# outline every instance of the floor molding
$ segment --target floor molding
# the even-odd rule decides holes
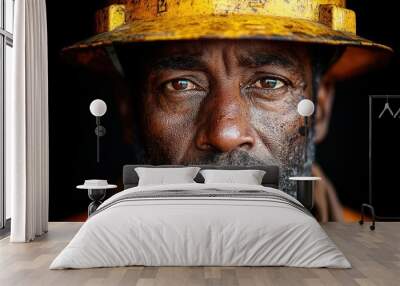
[[[7,219],[5,223],[5,227],[0,229],[0,240],[10,235],[11,225],[11,218],[10,218],[8,219]]]

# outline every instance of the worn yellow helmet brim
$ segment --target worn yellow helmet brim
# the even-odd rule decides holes
[[[64,54],[76,62],[94,67],[98,70],[107,70],[113,66],[106,48],[111,46],[115,43],[127,43],[157,41],[215,39],[254,39],[278,41],[291,41],[300,43],[330,45],[346,47],[345,51],[329,71],[330,76],[340,80],[359,74],[371,68],[384,64],[393,52],[391,48],[360,37],[353,33],[338,31],[320,23],[303,19],[276,16],[231,14],[227,15],[189,16],[175,17],[172,22],[170,17],[160,17],[152,19],[135,20],[111,31],[102,33],[63,49]]]

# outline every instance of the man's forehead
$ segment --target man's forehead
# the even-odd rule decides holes
[[[170,54],[179,53],[189,53],[193,55],[201,55],[214,50],[233,50],[238,53],[246,54],[257,52],[268,52],[282,54],[286,54],[294,57],[299,55],[299,46],[301,50],[306,50],[303,44],[289,44],[285,42],[281,42],[261,40],[195,40],[193,41],[176,41],[160,43],[158,46],[161,53],[166,53]]]
[[[309,58],[308,49],[303,45],[292,45],[282,42],[274,42],[262,40],[202,40],[200,41],[184,41],[166,42],[153,47],[156,49],[151,52],[154,64],[160,68],[166,67],[170,64],[176,64],[179,69],[179,63],[188,62],[194,64],[200,64],[202,60],[209,58],[213,55],[217,54],[224,56],[229,53],[235,58],[240,65],[247,66],[256,66],[272,64],[280,65],[290,69],[298,68],[304,66],[304,62]]]

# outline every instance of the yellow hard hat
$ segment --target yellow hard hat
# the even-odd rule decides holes
[[[94,66],[98,69],[107,69],[111,66],[115,66],[115,60],[112,49],[113,43],[126,43],[175,40],[212,39],[260,39],[278,41],[289,41],[313,44],[340,46],[345,47],[345,51],[331,68],[329,74],[334,78],[343,79],[360,73],[384,62],[393,53],[391,48],[360,37],[356,35],[356,17],[353,11],[345,8],[345,0],[121,0],[113,0],[112,4],[96,12],[96,27],[97,35],[68,47],[63,50],[64,54],[69,56],[79,63]]]

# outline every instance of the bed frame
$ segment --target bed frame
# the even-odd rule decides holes
[[[279,188],[279,166],[253,166],[249,167],[233,166],[226,166],[204,165],[189,165],[199,167],[203,169],[216,169],[235,170],[239,170],[254,169],[267,171],[262,180],[262,185],[268,187]],[[138,185],[139,178],[135,170],[136,167],[158,167],[156,168],[165,167],[185,167],[182,165],[163,165],[159,166],[147,165],[125,165],[123,168],[123,179],[124,189],[132,188]],[[203,183],[204,179],[200,173],[195,177],[195,181],[199,183]]]

